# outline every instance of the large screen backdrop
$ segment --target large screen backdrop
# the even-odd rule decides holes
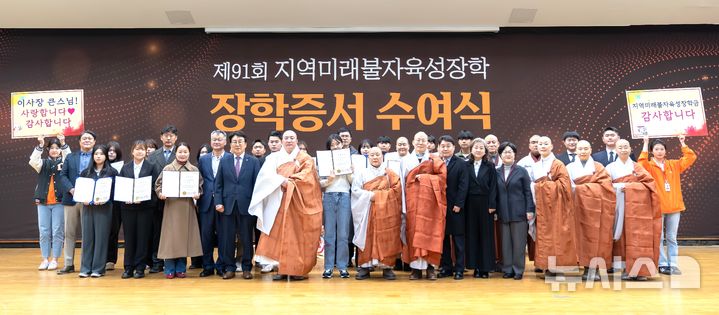
[[[346,125],[352,131],[355,145],[365,138],[410,136],[421,130],[436,136],[455,135],[464,128],[481,137],[491,133],[518,144],[520,157],[526,155],[528,139],[532,134],[546,134],[554,139],[555,152],[562,152],[561,135],[565,130],[576,130],[593,144],[593,150],[602,150],[601,131],[606,126],[617,126],[625,138],[630,136],[625,90],[701,87],[704,99],[709,137],[690,138],[687,142],[700,156],[695,165],[681,176],[687,211],[683,213],[679,233],[682,237],[719,237],[718,219],[714,213],[719,199],[714,179],[718,177],[716,156],[719,107],[719,27],[695,28],[537,29],[514,29],[497,34],[283,35],[208,35],[199,30],[78,31],[0,30],[0,121],[0,240],[29,240],[37,238],[37,210],[31,201],[37,178],[27,161],[37,140],[31,139],[11,140],[9,95],[13,92],[84,89],[85,127],[98,133],[99,142],[120,141],[129,159],[128,145],[135,139],[158,138],[161,128],[170,122],[179,128],[179,140],[190,142],[194,150],[209,140],[209,132],[217,128],[228,130],[243,129],[250,139],[265,138],[272,129],[295,129],[312,151],[324,148],[327,135]],[[669,157],[678,159],[680,152],[677,139],[668,140]],[[641,148],[641,140],[631,140],[636,155]],[[75,136],[67,140],[78,151],[78,140]],[[43,117],[27,117],[30,125]]]

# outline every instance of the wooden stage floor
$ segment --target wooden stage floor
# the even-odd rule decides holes
[[[60,276],[53,271],[38,271],[39,249],[0,249],[0,314],[113,314],[120,313],[143,314],[200,314],[204,313],[243,314],[272,313],[289,314],[305,313],[356,314],[406,314],[410,313],[477,314],[489,311],[501,313],[670,313],[674,314],[719,313],[719,246],[680,247],[682,275],[677,277],[660,276],[642,284],[650,284],[662,288],[627,288],[638,282],[614,282],[609,278],[609,288],[602,288],[601,283],[595,283],[593,288],[586,288],[584,283],[577,284],[576,291],[570,291],[567,284],[562,284],[559,291],[553,291],[551,284],[536,278],[533,272],[527,272],[523,280],[502,279],[501,274],[495,273],[488,279],[475,279],[470,276],[461,281],[450,279],[408,281],[406,272],[398,272],[398,281],[381,280],[381,272],[373,272],[371,280],[355,281],[353,270],[351,279],[340,279],[336,273],[333,279],[321,279],[321,259],[308,280],[298,282],[272,281],[271,274],[262,274],[254,270],[255,280],[223,280],[216,276],[199,279],[197,270],[190,270],[188,278],[167,280],[160,274],[153,274],[143,279],[121,279],[121,268],[108,272],[106,276],[98,279],[80,279],[76,273]],[[533,269],[529,262],[528,269]]]

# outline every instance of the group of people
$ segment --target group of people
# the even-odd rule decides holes
[[[353,148],[351,132],[345,127],[327,137],[327,150],[347,149],[366,158],[366,165],[353,167],[353,173],[320,177],[314,160],[294,131],[273,131],[266,141],[255,140],[247,154],[248,136],[242,132],[212,131],[209,144],[198,149],[196,166],[190,162],[191,147],[185,142],[177,142],[177,129],[170,124],[161,131],[159,148],[152,140],[136,140],[130,147],[131,160],[123,162],[119,143],[97,144],[95,132],[85,131],[79,138],[80,151],[72,152],[61,134],[47,142],[41,137],[30,158],[30,165],[39,173],[34,199],[37,205],[42,259],[39,269],[55,270],[64,244],[64,265],[57,274],[74,273],[74,254],[78,228],[82,229],[82,256],[79,277],[100,277],[117,262],[117,236],[122,225],[125,238],[123,278],[143,278],[146,272],[164,272],[166,279],[186,277],[188,256],[201,277],[215,275],[231,280],[239,270],[243,279],[253,279],[253,266],[265,272],[277,271],[273,279],[304,280],[316,264],[319,241],[324,239],[324,278],[331,278],[337,268],[340,278],[349,278],[354,256],[357,280],[369,279],[372,271],[381,270],[383,279],[396,280],[395,270],[410,271],[409,280],[450,277],[460,281],[468,268],[475,278],[489,278],[491,272],[503,272],[503,278],[522,280],[527,252],[538,273],[551,276],[584,266],[584,279],[598,279],[598,270],[623,269],[622,279],[642,280],[657,273],[678,274],[676,235],[681,211],[685,211],[679,175],[693,164],[697,157],[680,136],[682,158],[674,160],[666,159],[666,143],[645,138],[642,152],[636,160],[628,141],[620,138],[617,128],[609,127],[603,131],[604,150],[592,153],[591,145],[574,130],[563,134],[565,151],[555,157],[551,138],[537,135],[530,137],[528,154],[517,162],[518,146],[490,134],[482,139],[463,129],[455,139],[448,135],[436,138],[419,131],[411,140],[400,136],[395,143],[387,136],[361,141],[360,150]],[[137,179],[152,176],[152,199],[136,203],[115,201],[79,203],[72,200],[77,177],[99,179],[117,176]],[[199,172],[198,194],[190,197],[169,197],[162,194],[163,171]]]

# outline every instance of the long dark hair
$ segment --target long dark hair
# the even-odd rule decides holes
[[[330,134],[327,140],[326,144],[326,148],[327,150],[331,150],[331,145],[333,140],[336,141],[337,141],[341,144],[342,144],[342,140],[340,136],[338,134],[334,133],[332,134]]]
[[[96,164],[94,160],[95,151],[100,150],[106,158],[103,164],[100,172],[100,176],[104,175],[107,171],[109,167],[108,149],[107,145],[103,144],[98,144],[93,147],[92,152],[88,166],[83,172],[82,170],[81,176],[86,177],[90,177],[91,174],[93,174]]]
[[[107,143],[108,151],[111,149],[115,151],[116,157],[114,160],[110,161],[111,163],[114,162],[122,161],[122,151],[120,145],[117,141],[111,141]],[[109,161],[109,156],[108,159]]]

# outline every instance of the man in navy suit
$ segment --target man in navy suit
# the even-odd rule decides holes
[[[566,146],[566,151],[556,156],[556,158],[563,162],[566,165],[576,160],[576,146],[578,142],[581,138],[577,131],[568,131],[563,134],[563,141],[565,148]]]
[[[447,165],[446,197],[447,201],[445,233],[439,278],[446,277],[454,275],[454,280],[459,280],[463,279],[465,254],[464,250],[465,246],[465,203],[467,196],[469,181],[469,175],[466,170],[467,163],[462,159],[454,154],[455,150],[455,140],[449,135],[440,136],[439,152],[441,157]],[[453,269],[452,263],[451,251],[454,247],[455,264]]]
[[[96,135],[93,131],[86,130],[79,137],[80,151],[71,153],[65,158],[59,180],[59,184],[63,192],[62,203],[64,207],[65,236],[64,241],[64,268],[57,271],[57,274],[64,274],[74,272],[74,256],[76,239],[80,238],[78,231],[81,225],[80,215],[83,204],[74,202],[73,198],[75,181],[79,176],[80,172],[92,165],[92,150],[96,142]]]
[[[175,160],[177,135],[178,131],[174,125],[167,125],[161,130],[160,139],[163,145],[148,156],[147,160],[156,165],[162,173],[163,168]],[[156,258],[159,247],[160,236],[165,200],[159,200],[157,204],[157,208],[154,213],[153,220],[152,244],[148,248],[149,251],[148,256],[152,261],[150,273],[155,273],[162,272],[164,265],[164,260]]]
[[[259,160],[249,154],[244,154],[247,146],[247,137],[242,131],[229,133],[228,140],[230,141],[231,155],[226,156],[221,159],[215,180],[215,209],[219,212],[218,227],[218,240],[219,262],[223,275],[223,279],[231,279],[235,277],[236,266],[235,261],[235,236],[239,230],[243,250],[241,263],[244,279],[253,279],[251,271],[253,254],[252,238],[254,231],[254,217],[248,214],[248,210],[254,187],[260,168]]]
[[[619,131],[616,127],[609,126],[604,129],[602,136],[602,140],[606,147],[606,149],[597,152],[592,155],[592,159],[597,162],[601,163],[605,167],[609,164],[613,162],[618,158],[618,154],[616,150],[616,143],[621,139],[619,135]],[[633,161],[636,161],[635,155],[631,154],[630,157]]]
[[[224,151],[227,141],[225,132],[220,130],[215,130],[210,134],[212,151],[210,154],[206,154],[201,157],[198,162],[198,167],[203,179],[203,193],[197,203],[199,214],[200,233],[203,252],[202,261],[203,271],[198,275],[201,277],[206,277],[214,274],[216,268],[220,276],[222,272],[216,265],[213,258],[214,248],[217,241],[217,226],[218,214],[215,210],[215,179],[219,168],[220,162],[223,157],[232,155]]]

